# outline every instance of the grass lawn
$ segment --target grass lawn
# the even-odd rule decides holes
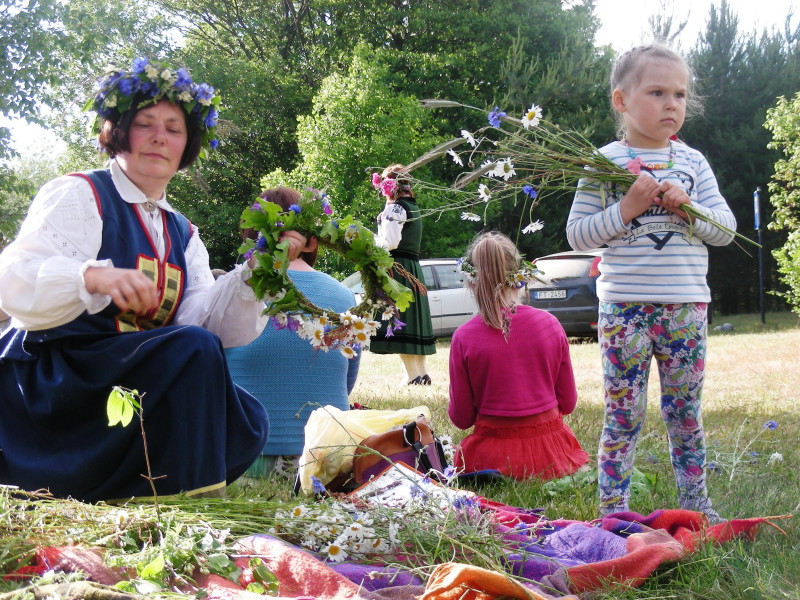
[[[713,325],[732,323],[733,332],[710,332],[703,403],[710,461],[709,492],[719,513],[727,518],[786,515],[800,510],[799,440],[800,434],[800,319],[788,313],[768,314],[763,327],[758,314],[715,318]],[[617,588],[592,596],[596,599],[700,599],[707,600],[800,598],[800,529],[797,516],[777,522],[786,535],[764,525],[755,539],[705,547],[680,562],[663,566],[639,588]],[[110,548],[130,545],[133,555],[121,561],[140,570],[158,558],[153,540],[154,505],[122,507],[44,501],[20,503],[0,489],[0,593],[16,589],[26,582],[2,578],[29,557],[37,545],[62,545],[73,539]],[[227,500],[162,500],[159,534],[176,542],[168,551],[171,564],[183,559],[190,568],[207,544],[206,530],[230,530],[231,536],[268,532],[274,525],[277,510],[317,510],[322,504],[315,499],[292,498],[290,480],[275,475],[267,480],[241,479],[229,487]],[[350,400],[375,409],[396,409],[428,405],[436,433],[450,435],[457,443],[466,433],[453,428],[447,416],[449,339],[441,339],[428,363],[432,386],[403,386],[400,358],[364,353],[358,381]],[[590,520],[597,517],[597,489],[591,477],[583,476],[553,485],[535,481],[493,484],[478,490],[483,496],[512,506],[543,509],[545,517]],[[643,483],[635,492],[630,508],[645,515],[658,508],[677,508],[675,486],[668,457],[664,428],[658,409],[657,374],[653,368],[649,391],[651,406],[639,442],[636,465]],[[599,355],[596,341],[571,339],[570,349],[579,394],[577,410],[566,419],[594,463],[601,424],[602,398]],[[452,548],[480,549],[484,556],[491,552],[491,540],[482,539],[481,523],[449,523],[458,531],[437,527],[432,535],[423,515],[413,519],[392,513],[386,518],[402,521],[407,541],[423,558],[423,565],[452,560]],[[778,423],[774,429],[763,427],[768,420]]]

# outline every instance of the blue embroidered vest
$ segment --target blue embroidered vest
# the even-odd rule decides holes
[[[137,269],[151,279],[158,289],[160,301],[154,313],[140,317],[129,311],[122,314],[118,307],[112,303],[99,313],[89,314],[85,311],[73,321],[51,329],[25,332],[26,342],[46,341],[77,334],[114,332],[129,332],[150,329],[168,324],[175,314],[185,287],[186,262],[184,253],[191,236],[190,222],[184,216],[168,211],[160,211],[164,226],[165,248],[165,261],[159,261],[158,254],[135,205],[124,202],[113,184],[110,172],[106,170],[97,170],[88,172],[72,174],[87,180],[94,190],[99,212],[103,223],[102,243],[96,259],[111,259],[115,267]]]

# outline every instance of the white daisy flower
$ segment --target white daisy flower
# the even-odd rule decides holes
[[[461,135],[470,145],[473,148],[477,146],[477,142],[476,141],[472,135],[468,130],[461,130]]]
[[[270,292],[265,292],[264,299],[266,303],[272,303],[280,300],[284,298],[287,292],[286,288],[282,288],[282,289],[274,293]]]
[[[349,310],[344,313],[340,314],[341,322],[342,326],[349,326],[353,324],[356,318]]]
[[[533,233],[543,229],[544,225],[543,221],[538,220],[531,223],[522,230],[523,234]]]
[[[292,518],[298,518],[306,516],[308,513],[308,508],[304,505],[296,505],[290,514]]]
[[[358,231],[357,227],[351,225],[346,229],[345,234],[345,241],[348,243],[352,243],[352,241],[358,238]]]
[[[352,347],[344,345],[340,345],[339,348],[340,353],[348,359],[354,358],[357,354]]]
[[[497,165],[496,161],[489,159],[484,161],[481,165],[481,169],[485,169],[490,167],[491,169],[485,172],[485,176],[490,178],[495,176],[495,169]]]
[[[478,189],[478,193],[479,197],[482,201],[487,202],[491,199],[491,194],[488,188],[485,184],[480,184]]]
[[[783,457],[781,453],[775,452],[770,456],[769,461],[770,464],[783,461]]]
[[[497,177],[501,177],[507,182],[512,176],[516,174],[512,164],[510,158],[506,158],[497,161],[493,171],[493,175]]]
[[[383,312],[381,318],[381,320],[388,320],[392,318],[394,314],[394,308],[392,307],[386,307]]]
[[[459,155],[453,150],[455,149],[451,149],[447,151],[447,154],[450,155],[453,160],[457,165],[462,166],[463,166],[463,162]]]
[[[358,540],[362,540],[365,534],[364,527],[360,522],[354,522],[349,525],[345,532],[346,535],[350,538]]]
[[[461,215],[461,219],[464,220],[479,222],[481,219],[480,215],[470,212],[462,212]]]
[[[387,541],[382,538],[376,538],[369,541],[370,548],[372,552],[377,553],[387,553],[390,549],[390,545]]]
[[[533,104],[529,110],[525,112],[522,118],[522,123],[524,128],[527,129],[538,126],[539,123],[542,117],[542,108],[534,104]]]

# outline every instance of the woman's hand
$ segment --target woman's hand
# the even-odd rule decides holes
[[[135,269],[125,269],[113,267],[89,267],[84,274],[84,280],[86,288],[89,293],[96,293],[109,295],[116,306],[124,312],[129,310],[140,316],[144,316],[157,308],[159,303],[158,293],[154,284],[147,276]]]
[[[688,222],[693,222],[691,218],[687,215],[685,211],[680,208],[682,204],[691,204],[691,201],[685,191],[680,187],[667,182],[662,182],[661,187],[662,195],[656,199],[656,204],[677,215]]]
[[[288,256],[290,261],[297,259],[303,251],[307,250],[308,243],[308,239],[300,233],[293,230],[281,232],[279,241],[289,240]]]
[[[633,219],[639,216],[651,207],[658,197],[661,192],[661,186],[654,177],[646,173],[641,173],[625,195],[623,199],[620,203],[620,215],[624,224],[628,224]]]

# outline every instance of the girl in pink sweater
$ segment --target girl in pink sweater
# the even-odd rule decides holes
[[[485,469],[496,469],[509,476],[519,479],[535,476],[545,479],[554,479],[573,473],[588,460],[588,455],[581,447],[570,428],[563,422],[562,415],[571,413],[576,406],[577,396],[566,334],[556,318],[546,312],[519,303],[519,284],[517,275],[522,260],[513,242],[500,233],[491,232],[479,235],[469,248],[461,267],[468,273],[468,287],[474,294],[480,313],[457,329],[452,338],[449,367],[450,375],[450,393],[449,416],[454,425],[461,429],[476,428],[461,443],[455,459],[456,468],[467,472]]]

